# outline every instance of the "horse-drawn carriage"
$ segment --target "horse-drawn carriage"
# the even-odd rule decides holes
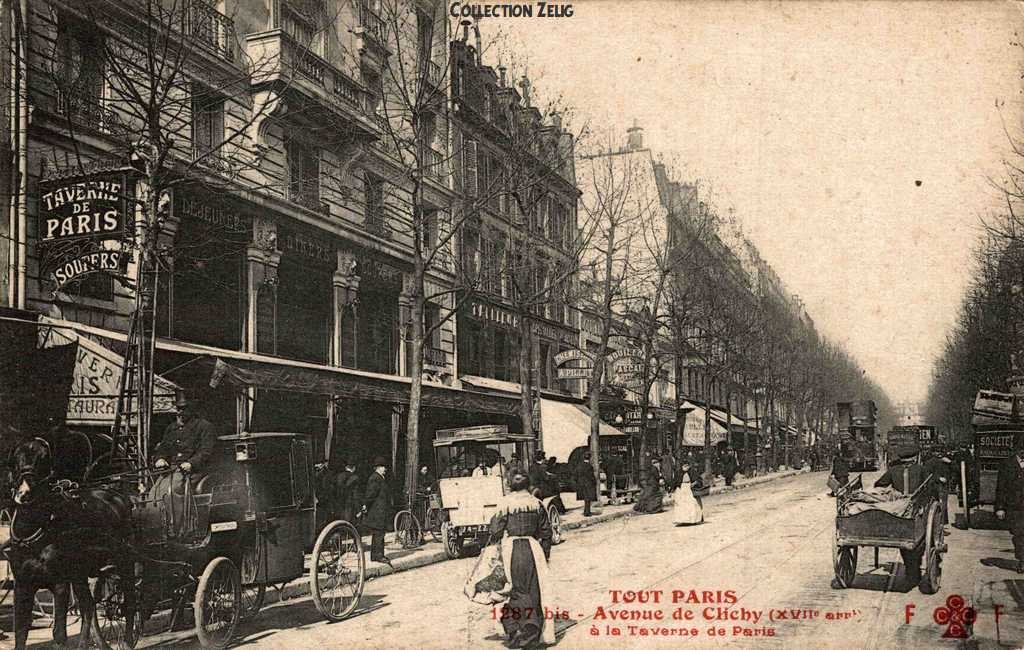
[[[836,585],[841,588],[850,588],[856,576],[859,547],[874,547],[874,565],[879,566],[879,548],[891,548],[920,553],[924,561],[924,573],[919,586],[921,593],[932,594],[939,589],[941,574],[941,555],[946,551],[940,505],[936,499],[935,478],[930,476],[904,501],[897,502],[899,510],[867,506],[856,512],[853,496],[863,486],[859,476],[837,491],[837,510],[833,560]]]
[[[254,433],[220,437],[207,475],[196,482],[185,480],[184,494],[151,494],[132,499],[130,535],[110,545],[123,559],[103,569],[93,588],[96,611],[96,630],[104,642],[115,648],[132,648],[157,614],[169,615],[168,629],[173,628],[191,603],[196,634],[204,647],[225,647],[231,640],[238,622],[259,612],[268,586],[282,587],[306,574],[305,553],[312,551],[309,573],[310,587],[317,610],[329,620],[342,620],[356,608],[362,591],[365,572],[363,548],[359,533],[350,522],[332,521],[317,533],[312,446],[307,436],[290,433]],[[139,484],[137,472],[126,472],[97,479],[114,492],[126,495]]]

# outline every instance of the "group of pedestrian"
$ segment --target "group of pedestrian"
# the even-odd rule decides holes
[[[358,474],[355,463],[350,459],[343,459],[339,463],[343,469],[334,472],[329,466],[320,475],[317,490],[318,505],[326,512],[329,519],[340,519],[359,524],[371,534],[371,561],[390,563],[384,552],[384,538],[393,514],[392,491],[387,479],[387,460],[382,456],[377,456],[371,463],[372,471],[364,482]],[[420,471],[420,485],[431,485],[432,478],[427,467],[423,466]]]

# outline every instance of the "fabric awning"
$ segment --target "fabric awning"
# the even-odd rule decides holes
[[[410,390],[408,381],[386,376],[374,376],[367,373],[355,374],[340,368],[320,368],[292,364],[285,360],[269,359],[252,360],[246,359],[223,359],[210,356],[202,361],[211,365],[211,388],[225,381],[239,387],[251,387],[324,395],[333,395],[347,398],[408,404]],[[514,416],[518,414],[518,401],[506,396],[450,388],[424,384],[422,388],[422,401],[426,406]]]
[[[686,410],[683,432],[683,446],[704,446],[705,440],[705,409],[688,402],[684,406]],[[712,445],[728,439],[728,431],[712,416],[710,423],[710,441]]]
[[[343,368],[327,367],[311,363],[242,352],[223,350],[204,345],[159,338],[155,342],[157,350],[193,355],[197,358],[189,364],[204,364],[212,379],[218,360],[222,363],[220,380],[241,387],[250,386],[291,391],[408,404],[411,379]],[[482,391],[467,391],[423,382],[423,404],[430,407],[447,408],[512,416],[518,416],[518,400],[511,396]],[[62,330],[70,330],[87,336],[80,338],[96,337],[123,342],[127,339],[125,333],[93,327],[72,321],[42,317],[40,323]]]
[[[561,462],[567,462],[572,451],[576,448],[588,444],[591,426],[591,411],[582,405],[545,399],[541,399],[541,414],[542,446],[546,457],[554,456]],[[599,436],[627,436],[622,431],[602,421],[599,425]]]

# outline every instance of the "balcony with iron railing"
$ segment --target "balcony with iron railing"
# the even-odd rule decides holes
[[[105,133],[110,133],[122,127],[123,123],[118,113],[104,106],[102,98],[90,95],[84,92],[71,92],[58,88],[54,97],[53,112],[68,121],[72,126]]]
[[[378,14],[365,1],[360,3],[359,20],[360,26],[366,35],[382,48],[386,47],[386,25],[382,17]]]
[[[327,215],[331,214],[329,204],[321,199],[320,192],[319,181],[313,178],[287,183],[287,198],[292,202],[315,212]]]
[[[443,180],[445,176],[444,161],[444,157],[442,153],[430,147],[422,147],[422,163],[424,168],[425,176],[437,180]]]
[[[388,239],[390,239],[392,233],[387,223],[385,212],[382,208],[368,208],[363,225],[365,230],[370,233]]]
[[[183,23],[182,32],[195,43],[209,50],[223,60],[230,63],[234,61],[234,21],[219,11],[206,0],[186,0],[182,13]]]
[[[247,36],[246,42],[248,55],[261,64],[253,82],[257,86],[274,83],[283,84],[289,91],[302,95],[303,99],[310,100],[351,124],[370,134],[375,134],[379,127],[376,118],[367,111],[366,89],[355,79],[291,37],[282,30],[273,30]]]
[[[425,365],[444,368],[447,364],[447,360],[445,351],[432,345],[423,348],[423,357]]]
[[[422,65],[421,75],[425,83],[436,89],[441,89],[444,85],[444,67],[433,61],[425,60]]]

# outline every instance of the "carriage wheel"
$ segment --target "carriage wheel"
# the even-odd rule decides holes
[[[857,565],[858,551],[858,546],[848,546],[839,544],[839,535],[837,530],[833,547],[833,560],[835,577],[837,586],[844,589],[851,586],[855,578]]]
[[[427,511],[425,516],[424,527],[430,534],[434,542],[441,541],[441,530],[443,523],[443,510],[431,507]]]
[[[358,604],[363,588],[365,577],[365,560],[362,540],[355,527],[346,521],[334,521],[321,532],[314,546],[312,564],[310,571],[311,590],[317,610],[326,618],[332,621],[337,621],[349,616]]]
[[[265,599],[266,585],[259,581],[259,571],[264,562],[263,541],[257,532],[256,541],[254,545],[243,550],[240,560],[240,578],[241,588],[240,611],[240,619],[244,621],[252,618],[259,612]]]
[[[563,540],[561,518],[557,506],[552,504],[548,506],[548,517],[552,532],[551,543],[553,545],[560,544]]]
[[[138,594],[133,588],[131,593],[126,590],[124,577],[114,571],[103,571],[97,580],[93,590],[96,616],[96,631],[112,650],[130,650],[134,648],[142,634],[143,623],[140,609],[137,605]]]
[[[943,548],[944,536],[941,520],[940,506],[934,503],[929,511],[926,528],[925,551],[925,572],[919,585],[920,592],[927,595],[936,593],[940,587],[941,577],[941,549]]]
[[[194,600],[194,612],[196,632],[201,646],[211,648],[225,648],[230,642],[240,618],[241,591],[239,571],[231,560],[225,557],[217,557],[207,565],[199,581]]]
[[[401,510],[395,516],[393,524],[397,540],[403,548],[408,549],[418,547],[422,542],[422,532],[419,525],[411,511],[407,510]]]
[[[451,559],[457,559],[462,555],[463,540],[456,532],[450,521],[444,521],[441,527],[441,536],[443,545],[447,556]]]

